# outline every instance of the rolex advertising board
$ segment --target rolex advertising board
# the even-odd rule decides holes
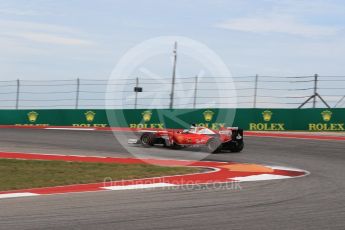
[[[188,128],[191,124],[195,124],[199,126],[207,127],[213,129],[218,129],[232,124],[233,119],[235,114],[235,110],[206,109],[181,109],[175,110],[161,109],[159,110],[123,110],[122,113],[124,114],[110,114],[111,121],[116,120],[118,122],[112,122],[111,126],[120,125],[121,127],[126,126],[133,128],[152,128],[156,129],[171,128],[180,128],[178,129]]]
[[[308,126],[309,131],[345,131],[344,122],[342,122],[332,121],[333,112],[329,110],[325,110],[320,113],[320,114],[322,118],[322,121],[317,123],[309,123]]]
[[[108,125],[107,118],[104,110],[92,110],[80,111],[79,109],[78,113],[74,114],[76,115],[74,116],[79,118],[75,120],[77,122],[72,123],[72,126],[77,127],[107,127]]]
[[[236,116],[236,122],[238,121],[244,129],[252,131],[285,131],[289,129],[293,129],[293,120],[296,115],[294,114],[295,110],[281,109],[252,109],[250,110],[239,111]]]
[[[255,116],[254,122],[250,122],[249,125],[249,130],[254,131],[285,131],[286,129],[286,125],[287,117],[284,119],[278,116],[286,113],[279,113],[279,111],[272,112],[274,111],[270,110],[264,110],[257,116]]]
[[[144,110],[140,112],[131,111],[126,117],[125,115],[126,121],[126,122],[130,128],[144,128],[159,129],[163,129],[166,127],[162,121],[158,118],[157,111],[155,110]]]
[[[315,109],[313,110],[302,110],[301,113],[301,117],[298,119],[296,119],[296,126],[303,126],[302,130],[312,131],[316,131],[320,132],[325,131],[345,131],[345,109]]]
[[[57,109],[55,110],[0,110],[0,125],[30,126],[64,126],[87,127],[104,127],[108,126],[106,114],[104,110],[73,110]]]
[[[0,125],[33,126],[63,126],[86,127],[107,127],[146,128],[162,129],[167,128],[186,128],[193,124],[206,127],[213,129],[217,129],[228,126],[237,126],[252,131],[286,131],[290,130],[313,131],[345,131],[345,109],[210,109],[206,108],[204,109],[177,109],[173,110],[163,109],[146,109],[106,110],[92,109],[80,110],[67,109],[45,110],[0,110]]]

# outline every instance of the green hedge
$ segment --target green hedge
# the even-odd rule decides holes
[[[289,130],[322,131],[345,131],[345,109],[194,109],[179,109],[173,110],[163,109],[145,110],[141,109],[137,110],[132,109],[124,110],[100,110],[94,109],[80,110],[56,109],[54,110],[0,110],[0,125],[9,125],[32,126],[40,125],[53,126],[72,126],[95,127],[124,127],[147,128],[183,128],[188,127],[191,123],[195,123],[215,129],[224,126],[238,126],[248,130],[255,130],[259,131],[268,130],[280,131]]]

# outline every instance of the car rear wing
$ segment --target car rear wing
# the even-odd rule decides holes
[[[224,127],[226,128],[222,128],[219,130],[219,134],[231,135],[232,140],[235,141],[242,140],[243,138],[243,129],[238,127]]]
[[[232,135],[232,140],[235,141],[240,142],[238,141],[243,141],[243,129],[239,128],[235,129],[237,130],[232,130],[232,134],[231,137]]]
[[[239,127],[222,127],[224,128],[220,128],[218,132],[221,134],[228,134],[232,133],[232,131],[240,130],[239,129]]]
[[[240,128],[238,127],[225,127],[225,129],[227,129],[230,130],[228,129],[233,130],[238,130]]]

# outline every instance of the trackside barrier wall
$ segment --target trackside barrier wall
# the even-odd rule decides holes
[[[135,109],[121,110],[99,110],[95,109],[81,110],[64,109],[44,110],[0,110],[0,125],[33,126],[64,126],[87,127],[110,127],[153,128],[186,128],[192,123],[216,129],[225,126],[239,126],[246,130],[261,131],[286,131],[290,130],[311,131],[345,131],[345,109],[337,109],[182,109],[170,110],[166,109],[152,110]]]

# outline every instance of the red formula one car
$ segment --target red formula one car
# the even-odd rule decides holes
[[[231,127],[225,128],[218,130],[213,130],[203,127],[197,127],[192,125],[190,129],[185,130],[181,131],[148,131],[143,130],[139,140],[131,139],[127,142],[134,144],[135,143],[140,143],[144,146],[148,147],[158,144],[175,149],[179,149],[192,146],[197,147],[205,147],[208,152],[213,153],[219,152],[222,150],[229,150],[232,152],[241,152],[244,146],[243,137],[243,130],[235,127]]]

